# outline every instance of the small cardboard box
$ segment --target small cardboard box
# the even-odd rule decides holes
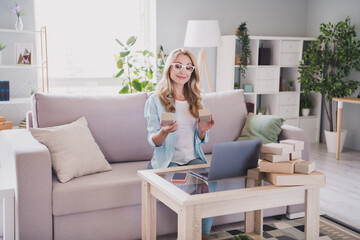
[[[281,155],[275,155],[267,153],[260,153],[260,158],[264,160],[266,160],[272,162],[285,162],[290,160],[290,156],[289,154]]]
[[[315,171],[315,162],[305,161],[299,161],[295,163],[295,173],[299,173],[308,174],[313,173],[311,172]]]
[[[5,122],[6,121],[6,117],[2,116],[0,116],[0,122]]]
[[[293,149],[292,151],[293,147],[291,145],[285,144],[273,143],[269,143],[267,144],[263,144],[261,148],[261,152],[264,153],[268,153],[276,155],[283,155],[287,154],[292,153]]]
[[[252,169],[248,169],[247,173],[247,177],[251,179],[258,180],[266,179],[264,178],[266,177],[265,173],[260,172],[260,169],[258,168],[254,168]]]
[[[260,172],[264,172],[281,173],[294,173],[294,166],[297,160],[290,161],[274,163],[266,161],[262,160],[264,161],[260,161],[259,164]]]
[[[288,139],[286,140],[281,140],[280,143],[283,144],[288,144],[293,146],[293,151],[300,151],[304,149],[304,143],[303,141],[293,140]]]
[[[175,115],[176,114],[172,113],[165,112],[161,114],[161,122],[165,125],[169,125],[175,123],[176,120]]]
[[[307,185],[325,185],[325,180],[326,182],[325,176],[322,172],[315,171],[310,174],[304,174],[296,173],[292,174],[270,173],[266,173],[266,181],[270,182],[276,186],[286,186]]]
[[[1,130],[12,129],[12,122],[10,121],[6,121],[4,122],[0,122],[0,132]]]
[[[290,160],[301,159],[302,157],[302,151],[295,151],[291,153],[290,154]]]
[[[211,113],[210,109],[201,109],[200,111],[199,109],[199,114],[200,122],[210,122],[211,120]]]

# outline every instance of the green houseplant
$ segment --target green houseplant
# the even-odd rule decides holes
[[[241,46],[241,50],[239,55],[237,56],[240,58],[240,62],[239,67],[240,73],[244,78],[246,73],[247,65],[248,61],[251,56],[250,44],[250,40],[248,32],[247,24],[246,22],[242,22],[239,26],[236,31],[236,35],[239,41]]]
[[[299,82],[301,83],[302,91],[306,94],[312,92],[321,93],[323,97],[323,103],[328,121],[330,125],[330,132],[334,132],[334,122],[332,100],[335,97],[345,97],[350,95],[358,89],[360,83],[349,78],[350,71],[354,69],[360,72],[360,42],[356,38],[355,25],[351,25],[351,20],[349,16],[344,21],[340,21],[336,24],[330,23],[324,23],[320,24],[320,30],[321,34],[318,37],[316,42],[310,43],[303,53],[303,60],[300,64],[299,73],[300,73]],[[345,136],[340,138],[345,139]]]
[[[314,105],[312,101],[309,97],[303,96],[300,101],[300,107],[302,114],[302,116],[306,116],[305,117],[309,115],[310,111],[310,110],[314,108]]]
[[[134,36],[130,36],[125,44],[117,39],[115,39],[121,47],[119,54],[120,55],[114,54],[115,59],[119,72],[115,76],[115,78],[122,78],[122,89],[118,92],[121,94],[127,93],[142,92],[149,92],[155,90],[156,83],[153,81],[155,61],[155,57],[153,53],[147,50],[139,51],[135,51],[131,48],[136,42],[137,38]]]

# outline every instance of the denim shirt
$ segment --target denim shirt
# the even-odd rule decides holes
[[[159,98],[155,92],[148,99],[145,105],[144,114],[147,121],[147,125],[148,135],[147,139],[150,145],[154,148],[154,152],[153,156],[151,160],[151,164],[154,169],[161,168],[167,168],[172,160],[175,150],[176,139],[177,135],[177,131],[168,134],[164,142],[161,146],[156,146],[152,139],[153,135],[158,132],[161,128],[160,122],[161,120],[161,114],[166,111],[165,107],[161,103]],[[201,147],[202,144],[206,143],[209,139],[209,134],[207,130],[203,142],[198,136],[198,128],[197,123],[195,127],[194,138],[194,146],[195,156],[197,156],[205,162],[203,163],[207,163],[205,156]],[[175,115],[177,118],[177,113],[175,110]]]

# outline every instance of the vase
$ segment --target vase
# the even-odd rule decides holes
[[[311,109],[303,108],[302,111],[302,116],[306,117],[309,116],[310,110]]]
[[[332,132],[324,130],[325,134],[326,143],[328,152],[332,153],[336,153],[337,147],[337,132]],[[340,136],[341,134],[340,141],[340,152],[342,152],[346,137],[347,133],[347,130],[341,130]]]
[[[21,16],[18,16],[16,20],[15,27],[15,29],[20,31],[23,30],[23,24],[21,18]]]

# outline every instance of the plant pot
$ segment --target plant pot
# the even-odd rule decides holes
[[[0,65],[2,65],[2,51],[0,51]]]
[[[20,16],[18,17],[17,17],[15,25],[15,29],[19,31],[23,30],[23,24],[21,18],[21,16]]]
[[[332,153],[336,153],[337,147],[337,132],[332,132],[324,130],[325,134],[326,143],[328,151],[328,152]],[[346,138],[347,132],[347,130],[341,130],[341,135],[340,148],[340,152],[342,152],[344,143]]]
[[[306,108],[302,109],[302,116],[306,117],[309,116],[310,110],[311,109],[307,109]]]

